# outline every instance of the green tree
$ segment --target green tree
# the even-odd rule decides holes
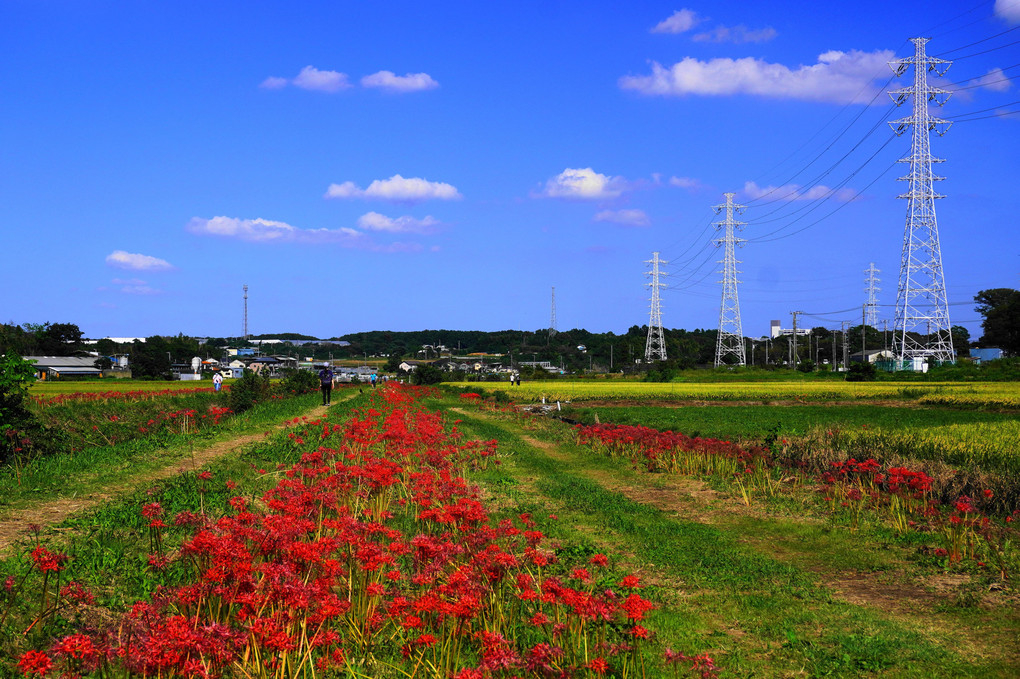
[[[411,374],[411,383],[417,385],[430,385],[440,383],[443,379],[443,372],[430,364],[422,364]]]
[[[983,334],[979,343],[985,347],[997,347],[1011,355],[1020,355],[1020,291],[1009,288],[998,288],[979,291],[975,297],[976,309],[983,317],[982,328]]]
[[[27,407],[26,402],[29,385],[35,380],[33,364],[23,359],[17,354],[10,352],[0,356],[0,460],[4,461],[30,447],[42,428]]]

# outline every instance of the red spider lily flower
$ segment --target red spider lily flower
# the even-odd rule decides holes
[[[631,574],[624,577],[620,584],[621,587],[629,589],[640,588],[641,586],[639,576]]]
[[[37,546],[30,554],[36,568],[42,573],[51,572],[58,572],[64,569],[64,563],[68,557],[64,554],[52,552],[41,546]]]
[[[631,594],[620,604],[620,608],[625,611],[627,618],[631,620],[642,620],[646,612],[654,608],[653,604],[648,600],[644,599],[637,594]]]
[[[213,476],[211,472],[207,470],[200,472],[197,476],[199,479],[207,481],[208,480],[212,480]]]
[[[65,637],[55,644],[53,648],[54,654],[88,662],[98,659],[100,655],[100,650],[96,648],[91,638],[84,634],[73,634]]]
[[[576,579],[586,583],[592,581],[591,575],[587,568],[579,567],[573,570],[570,577],[573,579]]]
[[[52,669],[53,665],[52,661],[46,654],[39,651],[31,650],[24,653],[18,663],[18,667],[24,676],[29,677],[33,676],[43,677]]]
[[[993,497],[993,491],[989,489],[985,489],[983,492],[984,497],[989,499]]]
[[[606,566],[608,563],[608,557],[605,555],[600,553],[596,554],[589,559],[589,563],[596,566]]]
[[[541,612],[539,612],[534,614],[530,620],[530,623],[535,626],[540,626],[548,623],[550,619],[547,615]]]
[[[609,664],[603,657],[596,657],[588,663],[587,668],[598,676],[602,676],[606,674],[609,668]]]
[[[630,629],[630,633],[633,637],[643,639],[648,639],[651,633],[644,627],[640,625],[635,625]]]
[[[94,603],[95,599],[94,595],[86,589],[80,583],[72,581],[60,589],[60,595],[70,602],[79,603],[90,605]]]

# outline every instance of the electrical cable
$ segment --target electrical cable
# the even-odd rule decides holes
[[[1016,30],[1020,29],[1020,25],[1018,25],[982,39],[968,44],[939,53],[933,56],[939,57],[974,46],[975,45],[983,43]]]

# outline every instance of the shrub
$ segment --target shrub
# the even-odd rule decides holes
[[[257,403],[266,399],[269,395],[270,385],[268,376],[261,376],[252,371],[246,369],[240,379],[231,384],[229,395],[230,408],[236,413],[240,413],[250,409]]]
[[[319,387],[319,380],[317,374],[310,370],[290,369],[284,372],[284,378],[280,385],[280,389],[289,394],[303,394],[317,391]]]

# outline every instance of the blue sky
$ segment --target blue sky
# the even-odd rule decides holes
[[[4,322],[77,322],[88,337],[163,334],[228,336],[242,333],[242,285],[248,284],[250,332],[302,332],[322,337],[375,329],[533,329],[549,325],[551,287],[556,286],[557,327],[619,332],[648,321],[645,263],[655,250],[671,262],[662,304],[664,326],[716,328],[720,299],[711,209],[730,191],[745,205],[740,294],[744,335],[764,335],[773,317],[788,325],[793,309],[815,314],[812,326],[859,320],[864,288],[869,262],[881,269],[879,303],[894,304],[906,208],[896,159],[909,153],[909,135],[897,138],[883,121],[909,115],[909,104],[893,111],[883,89],[909,85],[909,74],[890,83],[887,61],[912,55],[911,37],[930,37],[928,53],[956,60],[941,82],[955,93],[938,114],[963,117],[932,144],[945,198],[936,203],[952,319],[979,335],[979,317],[968,303],[978,289],[1018,286],[1017,182],[1020,134],[1020,110],[1020,0],[973,2],[738,3],[582,2],[197,3],[51,2],[0,0],[0,202],[7,216],[0,237]]]

